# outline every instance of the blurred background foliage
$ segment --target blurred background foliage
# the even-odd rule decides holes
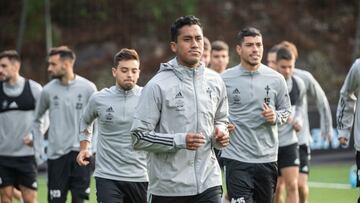
[[[341,84],[355,57],[359,57],[360,41],[360,22],[359,11],[360,3],[356,0],[314,0],[310,1],[302,0],[186,0],[140,0],[134,1],[126,0],[15,0],[15,1],[0,1],[0,50],[18,48],[23,58],[22,74],[43,84],[47,83],[46,62],[47,44],[46,26],[51,27],[51,41],[53,46],[68,45],[75,50],[78,58],[75,71],[95,82],[99,89],[110,86],[114,83],[111,73],[112,59],[113,55],[123,47],[134,48],[140,53],[142,73],[140,84],[144,85],[156,72],[160,63],[170,59],[173,55],[168,46],[170,38],[169,30],[172,22],[179,16],[192,14],[200,18],[204,28],[204,33],[211,41],[218,40],[224,40],[230,45],[231,65],[236,65],[239,61],[235,51],[236,42],[235,37],[239,30],[246,26],[253,26],[258,28],[262,31],[265,49],[263,60],[265,64],[266,52],[275,44],[287,39],[296,44],[300,55],[296,65],[310,71],[321,84],[330,100],[331,104],[336,105]],[[50,6],[50,24],[46,25],[45,4],[48,1]]]

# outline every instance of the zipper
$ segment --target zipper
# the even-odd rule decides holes
[[[196,133],[199,133],[198,115],[198,100],[196,88],[196,79],[195,81],[196,75],[196,70],[197,69],[193,68],[193,85],[195,97],[195,101],[196,117],[196,121],[195,119],[196,125]],[[197,172],[196,170],[197,164],[196,162],[197,158],[197,150],[195,151],[194,166],[194,173],[196,181],[196,186],[197,194],[199,194],[199,188],[198,177],[196,176]]]
[[[123,119],[126,120],[125,116],[126,118],[126,108],[127,104],[126,106],[127,99],[128,91],[124,91],[124,98],[123,113]]]

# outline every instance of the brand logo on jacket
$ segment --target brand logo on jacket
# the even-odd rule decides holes
[[[183,111],[185,110],[184,105],[184,99],[183,95],[181,91],[180,91],[175,95],[175,99],[176,111]]]

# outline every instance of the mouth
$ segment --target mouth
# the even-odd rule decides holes
[[[201,55],[201,52],[196,50],[190,50],[189,53],[193,55]]]

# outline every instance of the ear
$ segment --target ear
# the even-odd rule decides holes
[[[170,47],[173,52],[176,53],[177,49],[177,45],[176,42],[172,41],[171,43],[170,41]]]
[[[68,60],[63,60],[62,62],[64,67],[67,69],[69,69],[71,66],[71,62]]]
[[[236,52],[237,52],[240,57],[241,55],[241,46],[240,45],[236,45]]]
[[[114,68],[112,68],[112,73],[113,77],[116,77],[116,74],[117,68],[112,67]]]

